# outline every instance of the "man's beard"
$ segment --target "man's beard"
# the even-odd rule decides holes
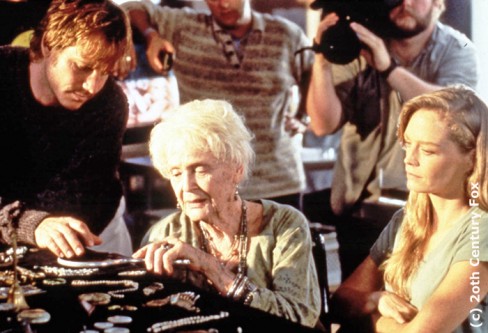
[[[389,36],[389,37],[397,39],[407,39],[416,36],[424,31],[428,28],[431,23],[433,19],[433,6],[428,14],[424,17],[421,18],[409,12],[410,16],[414,18],[416,23],[413,28],[407,28],[399,27],[397,24],[393,23],[393,30]]]

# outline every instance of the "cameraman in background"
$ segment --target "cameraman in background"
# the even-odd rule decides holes
[[[342,281],[346,279],[369,253],[369,249],[391,216],[366,217],[364,208],[369,204],[377,202],[382,193],[402,193],[407,189],[403,163],[404,154],[396,137],[397,120],[402,104],[413,97],[451,84],[462,83],[474,88],[477,83],[477,63],[475,47],[465,35],[439,22],[439,18],[445,9],[444,0],[406,0],[396,2],[396,6],[389,8],[386,14],[396,31],[387,37],[381,37],[357,22],[347,23],[359,40],[361,47],[360,56],[346,64],[333,63],[320,53],[316,55],[312,73],[312,79],[307,99],[307,111],[311,120],[311,127],[316,135],[326,135],[343,129],[331,192],[330,204],[335,215],[332,221],[336,226],[342,275]],[[328,29],[332,29],[342,19],[336,12],[324,11],[314,41],[316,45],[323,42],[322,36]],[[322,0],[324,4],[331,1]]]

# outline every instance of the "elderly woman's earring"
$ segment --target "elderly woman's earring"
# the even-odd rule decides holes
[[[176,207],[178,210],[181,210],[181,206],[179,202],[177,202]]]
[[[239,197],[239,192],[237,184],[236,186],[234,196],[234,200],[237,201]]]

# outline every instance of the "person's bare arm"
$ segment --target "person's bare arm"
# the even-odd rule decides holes
[[[360,40],[366,47],[363,47],[360,54],[365,58],[368,64],[380,72],[384,71],[391,65],[391,57],[387,49],[383,40],[361,25],[357,23],[351,23],[351,29],[356,32],[357,35]],[[425,81],[416,76],[404,68],[399,66],[392,71],[387,80],[391,87],[400,93],[402,99],[406,101],[421,94],[431,92],[439,89],[443,87]]]
[[[376,331],[380,333],[385,332],[408,333],[448,333],[453,331],[457,327],[470,315],[470,311],[484,298],[488,291],[488,262],[482,262],[477,268],[468,262],[458,262],[452,266],[444,279],[415,317],[407,323],[401,324],[393,319],[382,316],[376,321]],[[470,283],[472,274],[479,274],[480,299],[470,297],[473,295],[472,288]]]
[[[371,295],[379,290],[383,287],[382,275],[372,258],[369,255],[355,270],[339,287],[333,295],[331,301],[331,308],[336,318],[347,320],[356,317],[363,317],[371,314],[377,310],[377,300]]]
[[[311,80],[308,92],[306,106],[307,112],[310,118],[310,128],[317,136],[329,134],[335,131],[339,125],[342,115],[342,105],[336,93],[332,77],[332,64],[324,58],[323,54],[316,54],[312,72]],[[338,19],[337,15],[333,13],[328,15],[320,22],[315,39],[315,41],[320,40],[322,34],[331,26],[335,25]]]
[[[170,42],[161,38],[157,29],[151,26],[147,12],[143,10],[135,10],[133,9],[128,12],[131,23],[131,25],[143,35],[146,40],[146,53],[147,59],[151,67],[158,73],[163,73],[164,68],[159,58],[159,55],[161,51],[169,53],[173,53],[175,52],[174,48]]]

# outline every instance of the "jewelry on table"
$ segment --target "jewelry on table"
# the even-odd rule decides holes
[[[166,297],[162,299],[157,299],[151,300],[145,303],[144,306],[151,307],[162,307],[168,304],[170,300],[169,297]]]
[[[153,324],[149,329],[148,327],[148,332],[158,333],[175,328],[190,325],[194,325],[211,321],[216,320],[220,320],[229,316],[229,313],[223,311],[218,314],[214,315],[200,316],[201,315],[191,317],[183,318],[176,320],[171,320]]]
[[[165,289],[163,283],[157,282],[155,282],[150,285],[142,289],[145,296],[149,296],[155,293],[156,291]]]
[[[137,306],[131,305],[124,305],[123,308],[123,310],[128,311],[136,311],[138,310]]]
[[[38,308],[36,309],[27,309],[20,312],[17,316],[17,320],[20,322],[25,321],[31,324],[40,324],[47,323],[50,319],[51,317],[49,313],[43,309]]]
[[[122,305],[116,304],[108,307],[108,310],[111,311],[137,311],[137,307],[132,305]]]
[[[128,316],[127,316],[115,315],[117,316],[112,316],[107,318],[107,321],[114,324],[129,324],[132,322],[132,318]]]
[[[7,267],[12,265],[14,260],[14,249],[13,247],[9,247],[6,251],[2,252],[0,252],[0,267]],[[30,250],[25,246],[17,246],[16,251],[16,256],[19,260],[20,259]]]
[[[42,270],[45,274],[59,277],[80,276],[89,276],[99,271],[99,268],[83,268],[75,269],[67,268],[52,266],[34,266],[34,269],[38,269]]]
[[[128,328],[122,327],[112,327],[110,328],[106,329],[105,328],[104,333],[130,333],[130,330]]]
[[[43,293],[46,291],[44,290],[32,285],[20,285],[19,288],[23,295],[26,296],[34,295],[38,294]],[[7,299],[9,294],[10,287],[0,287],[0,299]]]
[[[45,278],[45,274],[41,273],[37,273],[17,265],[17,270],[15,271],[19,274],[14,274],[14,270],[10,270],[0,271],[0,285],[12,285],[17,276],[18,283],[24,284],[33,282],[37,279]]]
[[[48,279],[45,279],[42,281],[43,285],[52,286],[59,285],[63,285],[67,283],[66,279],[62,278],[52,278]]]
[[[201,309],[195,306],[196,301],[200,298],[200,295],[197,295],[193,292],[187,291],[189,292],[182,292],[170,295],[162,299],[156,299],[146,302],[144,306],[151,307],[162,307],[168,304],[182,308],[191,311],[199,313]]]
[[[195,306],[196,301],[200,298],[200,295],[195,295],[195,293],[193,292],[183,292],[181,293],[174,294],[169,296],[170,298],[170,304],[173,305],[178,306],[185,309],[189,311],[193,311],[199,314],[200,310],[201,309]]]
[[[95,322],[94,325],[95,328],[103,330],[109,328],[113,327],[114,325],[113,323],[107,322]]]
[[[109,294],[105,293],[93,292],[95,293],[88,293],[80,294],[78,297],[81,302],[85,302],[90,304],[93,305],[105,305],[110,303],[111,297]]]
[[[21,279],[25,281],[28,280],[34,280],[38,279],[43,278],[46,276],[43,272],[35,272],[31,270],[24,268],[20,266],[17,266],[17,270],[20,274]]]
[[[131,270],[129,271],[123,271],[118,273],[119,276],[142,276],[146,274],[148,272],[144,270]]]
[[[2,252],[0,252],[0,267],[5,267],[10,266],[13,262],[13,247],[9,247],[6,251]],[[16,250],[16,255],[18,259],[22,258],[28,251],[28,248],[25,246],[18,246]]]
[[[101,286],[99,285],[108,286],[114,286],[121,285],[128,288],[109,291],[108,292],[109,295],[115,298],[124,298],[123,292],[124,293],[130,292],[138,290],[139,285],[137,282],[130,280],[97,280],[93,281],[81,280],[73,280],[71,283],[72,286],[80,287],[95,286]]]
[[[15,306],[14,304],[5,302],[6,303],[0,303],[0,313],[3,312],[13,311],[15,310]]]

